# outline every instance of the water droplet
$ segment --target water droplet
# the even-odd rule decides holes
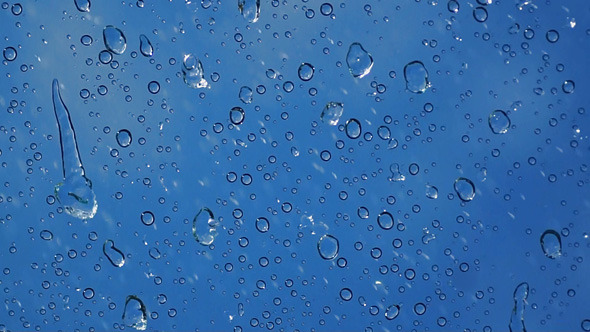
[[[254,23],[258,21],[260,14],[260,0],[238,0],[238,7],[239,11],[246,20],[251,23]]]
[[[12,5],[11,10],[13,14],[13,15],[18,16],[21,14],[22,14],[23,9],[21,4],[17,3],[16,3]]]
[[[458,12],[460,7],[459,3],[455,0],[449,0],[447,5],[447,9],[452,13],[456,13]]]
[[[320,255],[323,259],[327,260],[331,260],[337,257],[339,252],[339,241],[334,236],[326,234],[322,236],[319,240],[317,244],[317,248]]]
[[[391,305],[386,309],[385,314],[386,319],[391,320],[395,319],[399,315],[400,311],[400,306],[398,305]]]
[[[137,330],[146,330],[147,326],[147,311],[145,306],[141,299],[134,295],[128,295],[125,302],[124,311],[122,317],[125,326],[133,328]]]
[[[304,81],[308,81],[312,79],[314,74],[315,69],[312,64],[306,63],[302,63],[299,67],[298,71],[298,75],[301,80]]]
[[[113,57],[112,53],[106,50],[104,50],[99,53],[99,61],[104,64],[107,64],[111,62]]]
[[[562,245],[561,241],[561,237],[559,233],[554,230],[547,230],[540,236],[540,243],[545,256],[551,259],[555,259],[561,256]]]
[[[152,45],[149,39],[144,34],[140,34],[140,51],[143,56],[148,57],[152,57],[153,55],[154,50]]]
[[[490,128],[494,134],[505,134],[508,130],[511,124],[511,122],[508,116],[504,111],[500,110],[495,110],[489,115],[488,122]]]
[[[425,67],[423,63],[419,61],[413,61],[404,66],[404,76],[406,83],[406,87],[410,92],[418,94],[424,93],[430,86],[430,83],[428,79],[428,72]]]
[[[76,7],[80,12],[89,12],[90,10],[91,4],[90,0],[74,0]]]
[[[126,38],[121,30],[111,25],[107,25],[103,30],[103,38],[106,49],[111,52],[118,55],[123,54],[126,49]]]
[[[92,189],[92,183],[85,175],[85,171],[79,153],[75,132],[71,120],[69,112],[61,97],[58,80],[54,79],[52,85],[52,96],[55,116],[57,120],[60,138],[62,157],[63,181],[55,186],[55,195],[57,199],[62,205],[67,213],[79,219],[92,219],[96,213],[98,205],[96,199],[95,193]]]
[[[438,195],[438,190],[436,186],[428,185],[426,185],[426,197],[430,199],[437,199]]]
[[[117,142],[121,147],[125,148],[129,146],[132,142],[132,136],[129,130],[125,129],[124,129],[117,131],[116,138]]]
[[[527,331],[525,327],[524,320],[524,313],[525,307],[527,303],[526,299],[527,299],[529,291],[529,287],[528,283],[524,282],[516,286],[514,293],[513,292],[514,305],[510,319],[509,328],[511,332],[516,332],[518,331],[523,332]]]
[[[253,98],[253,91],[250,87],[246,86],[242,86],[240,89],[239,94],[239,99],[245,104],[249,104],[252,102]]]
[[[205,207],[197,213],[193,220],[192,231],[194,237],[196,241],[202,245],[207,246],[213,243],[214,240],[218,233],[216,229],[218,224],[211,210]]]
[[[245,113],[243,109],[240,107],[233,107],[230,111],[230,121],[235,125],[239,125],[243,123],[245,117]]]
[[[85,288],[83,292],[83,297],[86,299],[92,299],[94,297],[95,293],[93,289],[91,288]]]
[[[264,233],[268,232],[270,227],[270,224],[267,218],[263,217],[259,217],[261,218],[257,218],[256,223],[256,227],[259,232]]]
[[[341,288],[340,295],[341,299],[345,301],[350,301],[353,297],[353,293],[351,289],[347,288],[343,288],[342,290]]]
[[[463,177],[460,177],[455,180],[454,184],[454,188],[457,194],[462,201],[467,202],[472,200],[475,196],[475,187],[472,181],[468,179]]]
[[[107,239],[103,245],[103,252],[112,265],[119,268],[124,266],[125,262],[125,257],[122,251],[115,247],[115,244],[113,240]]]
[[[321,121],[328,124],[333,126],[337,125],[339,120],[343,113],[343,104],[338,102],[328,102],[324,108],[320,116]]]
[[[11,47],[6,47],[3,51],[4,58],[8,61],[13,61],[15,60],[17,56],[17,52],[15,48]]]
[[[394,224],[394,219],[390,212],[384,211],[378,215],[377,220],[378,225],[383,229],[386,230],[393,228]]]
[[[156,81],[152,81],[148,83],[148,91],[153,94],[157,94],[160,90],[160,86],[158,82]]]
[[[563,82],[562,87],[562,91],[567,94],[569,94],[573,93],[575,89],[575,85],[574,81],[570,80],[567,80]]]
[[[155,219],[154,214],[150,211],[145,211],[141,213],[141,220],[143,224],[147,226],[151,226],[154,223]]]
[[[350,45],[347,55],[346,59],[349,70],[353,77],[362,78],[371,72],[373,64],[373,59],[370,53],[367,52],[360,43],[355,42]]]
[[[47,230],[42,230],[40,233],[41,240],[42,239],[48,241],[52,240],[53,238],[53,233],[51,231]]]
[[[90,46],[92,44],[93,40],[93,38],[89,35],[83,35],[80,40],[83,45],[86,46]]]
[[[482,23],[486,21],[488,17],[488,13],[486,9],[483,7],[476,7],[473,11],[473,16],[477,22],[478,22]]]
[[[195,56],[191,54],[186,54],[183,59],[182,68],[183,77],[185,84],[192,88],[204,88],[208,87],[208,82],[204,78],[204,72],[202,64],[200,60]]]
[[[346,122],[345,129],[347,136],[351,139],[356,139],[360,137],[362,133],[361,123],[356,119],[355,118],[351,118]]]
[[[555,30],[549,30],[548,32],[547,30],[546,37],[547,41],[548,41],[551,43],[556,43],[559,39],[559,33]]]
[[[391,181],[397,182],[400,181],[405,181],[405,175],[402,174],[400,169],[400,165],[397,163],[392,163],[390,166],[390,170],[392,174]]]

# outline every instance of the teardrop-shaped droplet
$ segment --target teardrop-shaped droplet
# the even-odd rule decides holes
[[[90,0],[74,0],[76,7],[80,12],[89,12],[90,10],[91,4]]]
[[[349,70],[353,77],[362,78],[368,74],[369,74],[373,65],[373,59],[370,53],[367,52],[360,43],[355,42],[350,45],[346,59]]]
[[[334,126],[338,124],[339,120],[343,113],[343,103],[337,102],[328,102],[324,108],[320,116],[321,121],[327,124]]]
[[[204,70],[201,61],[197,57],[192,54],[188,54],[184,56],[182,66],[182,70],[184,82],[191,88],[204,88],[208,87],[208,83],[204,77]]]
[[[217,230],[218,223],[215,219],[212,211],[206,207],[204,207],[197,213],[193,220],[192,231],[194,237],[197,242],[202,245],[207,246],[213,243],[218,233]]]
[[[115,245],[114,241],[109,239],[104,242],[103,247],[103,252],[107,258],[114,267],[123,267],[125,263],[125,257],[122,251],[115,247]]]
[[[323,259],[327,260],[331,260],[337,257],[339,252],[339,243],[338,239],[331,235],[326,234],[322,236],[319,240],[317,244],[317,248],[320,255]]]
[[[103,38],[106,49],[111,52],[115,54],[123,54],[126,49],[126,38],[121,30],[111,25],[107,25],[103,30]]]
[[[149,39],[144,34],[140,34],[140,51],[142,55],[146,57],[150,57],[153,56],[154,49]]]
[[[260,14],[260,0],[238,0],[238,10],[247,21],[251,23],[254,23],[258,21]]]
[[[505,112],[501,110],[495,110],[489,115],[488,119],[488,123],[490,128],[494,134],[503,134],[507,132],[511,124],[511,120]]]
[[[462,201],[467,202],[472,200],[475,196],[475,186],[472,181],[468,179],[463,177],[460,177],[455,180],[454,184],[454,188],[457,194]]]
[[[90,219],[94,217],[97,211],[98,206],[95,194],[92,188],[92,183],[85,175],[85,171],[79,153],[76,136],[69,112],[61,97],[58,80],[54,79],[52,85],[52,95],[54,110],[59,130],[62,156],[63,181],[55,186],[55,194],[57,199],[62,205],[66,213],[80,219]]]
[[[147,310],[142,300],[134,295],[129,295],[126,299],[123,313],[122,318],[125,326],[132,328],[136,330],[146,330],[147,326]]]
[[[561,256],[562,245],[561,241],[561,237],[559,233],[554,230],[547,230],[540,236],[540,243],[545,256],[551,259],[555,259]]]
[[[414,61],[407,64],[404,68],[404,75],[406,83],[406,87],[410,92],[418,94],[424,93],[430,86],[430,83],[428,79],[428,72],[425,67],[423,63],[419,61]]]

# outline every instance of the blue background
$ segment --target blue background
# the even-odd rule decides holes
[[[459,11],[451,14],[445,1],[362,1],[332,2],[333,17],[321,15],[321,1],[261,1],[259,21],[250,23],[241,16],[236,1],[202,1],[145,1],[142,7],[127,1],[93,1],[89,12],[77,11],[74,1],[23,1],[21,13],[13,2],[3,3],[0,12],[0,50],[12,46],[18,54],[12,62],[2,57],[0,89],[0,299],[0,328],[7,330],[128,330],[122,319],[127,295],[136,295],[147,307],[147,330],[212,331],[248,330],[384,331],[507,331],[514,304],[513,292],[522,281],[530,285],[523,318],[529,331],[590,331],[587,287],[590,207],[588,91],[590,36],[590,3],[586,1],[459,1]],[[80,220],[66,214],[52,193],[62,178],[60,142],[51,96],[51,81],[57,77],[76,132],[80,155],[97,197],[98,211],[94,219]],[[209,247],[197,243],[192,234],[192,219],[202,207],[210,208],[219,224],[217,237]],[[375,61],[370,73],[359,80],[349,73],[345,59],[351,43],[359,41]],[[127,50],[105,65],[97,57],[105,47],[101,31],[108,25],[119,27],[126,37]],[[182,81],[182,56],[191,53],[201,60],[210,89],[191,89]],[[432,86],[420,95],[406,90],[403,66],[417,60],[424,63]],[[545,256],[540,243],[540,235],[549,229],[561,234],[561,254],[555,260]],[[338,126],[330,126],[319,119],[324,106],[331,101],[344,103],[344,112]],[[338,258],[325,261],[318,253],[318,240],[327,233],[339,240]],[[512,123],[506,134],[493,134],[487,119],[493,110],[505,110]],[[454,181],[463,176],[475,184],[475,199],[462,203],[454,189]],[[109,238],[125,256],[124,266],[112,266],[101,249]],[[355,140],[348,138],[343,124],[352,117],[361,121],[363,136]],[[379,227],[376,217],[385,210],[392,214],[396,225],[388,231]],[[153,58],[139,53],[139,35],[146,35],[154,47]],[[312,80],[300,81],[297,71],[303,61],[315,66]],[[231,126],[229,111],[237,105],[245,110],[244,124]],[[115,133],[127,128],[134,139],[129,147],[118,146]],[[254,90],[252,103],[244,104],[237,95],[243,85]],[[263,234],[254,227],[259,216],[269,219],[271,229]],[[398,146],[378,136],[378,127],[387,125]],[[146,210],[155,214],[155,224],[146,227],[139,216]],[[392,181],[391,164],[398,164],[405,181]],[[389,321],[384,314],[392,304],[400,307],[399,316]],[[487,21],[475,21],[474,8],[486,8]],[[426,198],[426,184],[438,187],[438,199]],[[554,28],[559,34],[558,42],[549,42],[545,34]],[[565,80],[576,82],[573,94],[561,89]],[[352,300],[344,301],[340,294],[345,287],[352,291]],[[151,80],[160,83],[159,93],[147,91]],[[418,302],[427,306],[423,316],[413,310]],[[80,43],[84,34],[93,37],[91,46]],[[367,220],[358,216],[361,206],[370,211]],[[325,149],[332,155],[328,162],[319,157]],[[240,180],[246,173],[253,178],[248,186]],[[89,300],[82,295],[88,287],[95,293]],[[420,170],[413,176],[408,169],[415,162]],[[235,182],[227,181],[230,171],[238,175]],[[346,267],[337,266],[339,257],[346,259]],[[105,95],[97,92],[102,84],[109,90]],[[391,244],[396,238],[403,244],[397,249]],[[157,248],[159,260],[149,256]],[[283,87],[290,80],[293,91]]]

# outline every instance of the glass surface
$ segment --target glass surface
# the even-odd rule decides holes
[[[5,2],[0,3],[0,285],[0,331],[256,331],[590,331],[588,251],[590,247],[590,105],[589,90],[590,2],[581,0],[486,0],[344,1],[282,0],[106,1],[72,0]]]

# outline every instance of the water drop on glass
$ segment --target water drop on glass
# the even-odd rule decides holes
[[[559,233],[553,230],[547,230],[540,236],[540,243],[545,256],[551,259],[555,259],[561,256],[561,252],[562,246],[561,241],[561,237]]]
[[[367,52],[360,43],[356,42],[350,45],[347,55],[346,59],[349,70],[353,77],[362,78],[368,74],[369,74],[373,65],[373,59],[370,53]]]
[[[245,113],[243,109],[240,107],[233,107],[230,111],[230,121],[235,125],[239,125],[243,123],[245,117]]]
[[[437,199],[438,195],[438,191],[437,187],[430,185],[426,185],[426,197],[430,199]]]
[[[567,94],[569,94],[573,93],[575,89],[575,85],[574,81],[571,80],[567,80],[562,83],[562,91]]]
[[[256,228],[259,232],[264,233],[268,232],[270,227],[270,224],[267,218],[263,217],[259,217],[261,218],[257,218],[256,223]]]
[[[333,6],[329,3],[323,3],[320,7],[320,13],[321,11],[322,15],[327,16],[331,15],[333,11]]]
[[[214,240],[217,235],[217,227],[218,223],[214,218],[213,212],[209,208],[204,207],[197,213],[193,220],[192,231],[193,236],[198,243],[205,246],[208,246],[213,243]]]
[[[326,234],[322,236],[319,240],[317,244],[317,248],[319,253],[322,258],[326,260],[330,260],[336,258],[339,252],[339,242],[334,236]]]
[[[17,52],[15,48],[11,47],[6,47],[3,51],[3,55],[6,60],[9,61],[13,61],[15,60],[17,56]]]
[[[153,94],[157,94],[160,90],[160,86],[158,82],[156,81],[152,81],[148,83],[148,91]]]
[[[346,135],[351,139],[356,139],[360,137],[362,133],[361,123],[356,119],[354,118],[350,118],[346,123],[345,127]]]
[[[430,85],[428,78],[428,72],[421,61],[414,61],[407,64],[404,68],[404,76],[406,83],[406,87],[410,92],[418,94],[424,93]]]
[[[314,74],[315,69],[312,64],[306,63],[302,63],[299,67],[298,72],[299,78],[303,81],[308,81],[312,79]]]
[[[548,32],[547,30],[546,37],[547,41],[548,41],[551,43],[556,43],[559,39],[559,33],[555,30],[549,30]]]
[[[400,306],[398,305],[391,305],[386,309],[385,314],[386,319],[391,320],[395,319],[399,315],[400,311]]]
[[[377,220],[378,225],[383,229],[386,230],[393,228],[394,224],[394,219],[390,212],[384,211],[378,215]]]
[[[111,52],[115,54],[123,54],[126,49],[126,38],[121,30],[111,25],[107,25],[103,30],[103,38],[106,49]]]
[[[145,211],[141,213],[141,220],[143,224],[147,226],[151,226],[154,223],[155,219],[154,214],[150,211]]]
[[[251,23],[254,23],[258,21],[260,14],[260,0],[238,0],[238,10],[247,21]]]
[[[330,125],[334,126],[338,124],[339,120],[343,113],[343,104],[338,102],[328,102],[324,108],[320,116],[321,121]]]
[[[132,136],[129,130],[125,129],[124,129],[117,131],[116,138],[117,142],[121,147],[125,148],[129,146],[132,142]]]
[[[486,21],[488,17],[488,13],[486,9],[483,7],[476,7],[473,11],[473,16],[477,22],[478,22],[482,23]]]
[[[112,265],[119,268],[124,266],[125,262],[125,257],[122,251],[115,247],[115,244],[113,240],[107,239],[103,245],[103,252],[104,254]]]
[[[146,57],[150,57],[153,56],[154,49],[149,39],[143,34],[141,34],[140,37],[140,51],[142,55]]]
[[[112,53],[106,50],[104,50],[100,52],[98,58],[99,56],[99,61],[104,64],[109,64],[112,60],[113,56]]]
[[[460,177],[455,180],[454,184],[454,188],[457,194],[462,201],[467,202],[472,200],[475,196],[475,187],[472,181],[468,179],[463,177]]]
[[[89,12],[90,10],[91,4],[90,0],[74,0],[76,7],[80,12]]]
[[[142,300],[134,295],[129,295],[126,299],[122,317],[125,326],[132,328],[136,330],[146,330],[147,326],[147,310]]]
[[[186,54],[183,58],[182,69],[183,79],[185,83],[192,88],[205,88],[208,86],[208,82],[204,78],[204,70],[201,61],[197,57],[192,54]]]
[[[508,130],[511,124],[511,120],[505,112],[501,110],[495,110],[489,115],[488,119],[488,123],[490,128],[494,134],[505,134]]]
[[[455,0],[449,0],[447,4],[447,9],[452,13],[456,13],[458,12],[460,7],[459,3]]]
[[[246,86],[242,86],[240,89],[239,94],[239,99],[245,104],[249,104],[252,102],[253,98],[253,91],[250,87]]]
[[[89,35],[83,35],[80,40],[83,45],[86,46],[90,46],[92,44],[93,40],[93,38]]]

